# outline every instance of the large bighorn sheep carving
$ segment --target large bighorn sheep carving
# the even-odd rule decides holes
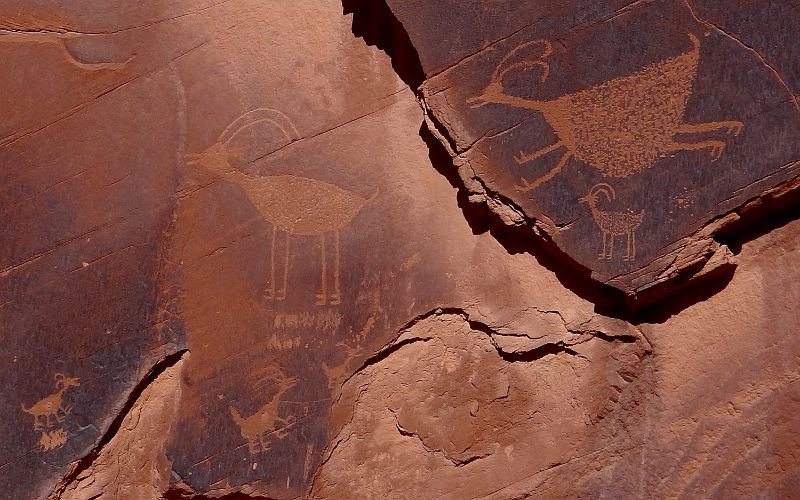
[[[724,140],[704,136],[720,131],[737,136],[744,125],[739,121],[722,121],[691,124],[684,122],[684,112],[691,93],[699,59],[700,42],[696,36],[688,33],[692,48],[682,54],[650,64],[636,72],[601,83],[586,89],[548,100],[542,100],[514,95],[504,83],[509,76],[521,76],[526,71],[541,71],[540,79],[543,83],[551,72],[547,60],[553,50],[548,40],[536,40],[519,45],[502,58],[481,94],[466,100],[473,108],[489,104],[501,104],[540,112],[557,134],[558,142],[528,154],[521,154],[515,157],[518,164],[526,163],[560,149],[564,151],[555,166],[531,183],[524,180],[516,189],[524,192],[534,189],[557,175],[571,158],[583,161],[609,177],[627,177],[652,166],[658,158],[679,151],[709,149],[713,158],[719,158],[726,145]],[[699,140],[683,141],[674,138],[678,135],[704,134]]]
[[[282,147],[300,139],[299,133],[289,118],[281,112],[270,108],[258,108],[245,113],[235,120],[222,132],[217,141],[201,153],[187,154],[186,159],[188,165],[201,165],[225,179],[239,184],[253,205],[272,226],[271,246],[267,298],[277,300],[285,300],[287,292],[290,260],[290,242],[292,236],[318,236],[320,243],[320,288],[317,294],[316,305],[341,304],[340,275],[340,230],[347,226],[360,210],[378,195],[378,191],[366,198],[327,182],[297,175],[253,175],[237,170],[230,162],[240,153],[229,145],[239,134],[256,126],[266,124],[285,141]],[[279,233],[285,233],[282,263],[277,261],[276,254]],[[332,274],[329,267],[329,241],[331,234],[333,251]],[[277,270],[280,266],[284,269],[279,283]],[[333,276],[332,292],[329,288],[329,273]]]

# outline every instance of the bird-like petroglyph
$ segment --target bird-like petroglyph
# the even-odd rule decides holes
[[[618,236],[626,236],[626,253],[622,260],[629,261],[634,260],[636,256],[636,231],[643,221],[645,212],[643,210],[638,213],[631,211],[614,211],[604,210],[598,207],[600,194],[604,194],[608,202],[612,201],[617,197],[614,190],[609,184],[601,183],[592,187],[587,195],[579,199],[588,205],[594,219],[601,232],[602,238],[602,248],[597,259],[611,259],[613,255],[614,238]]]
[[[275,126],[289,143],[298,139],[297,130],[285,114],[268,108],[260,108],[241,115],[225,129],[216,142],[201,154],[186,155],[189,164],[198,164],[241,186],[252,204],[272,226],[268,287],[266,293],[268,299],[285,300],[288,288],[292,236],[318,236],[320,248],[320,287],[316,296],[316,305],[340,304],[342,298],[340,280],[341,240],[340,231],[350,223],[363,207],[377,196],[377,190],[372,196],[365,198],[327,182],[298,175],[248,175],[234,168],[230,163],[239,153],[228,145],[238,134],[257,124],[268,123]],[[282,258],[277,258],[280,235],[284,234]],[[282,267],[280,280],[277,275]],[[333,258],[328,256],[332,250]]]
[[[229,409],[231,416],[239,428],[242,436],[247,442],[250,453],[256,453],[268,449],[271,436],[279,438],[284,436],[288,430],[294,423],[294,417],[285,418],[279,417],[279,407],[282,396],[299,382],[298,378],[285,376],[277,367],[265,367],[266,371],[277,386],[277,392],[263,405],[254,413],[248,416],[243,416],[237,408],[231,405]]]
[[[41,434],[39,443],[42,450],[47,451],[63,446],[67,441],[68,435],[61,425],[72,410],[71,406],[64,404],[63,400],[65,392],[71,388],[80,386],[80,379],[73,377],[69,377],[57,372],[54,376],[56,391],[28,407],[24,403],[20,405],[22,411],[32,416],[34,420],[33,429]]]
[[[555,143],[531,153],[518,155],[515,159],[520,165],[559,150],[561,155],[556,165],[545,174],[530,182],[524,180],[516,188],[524,192],[534,189],[557,175],[571,158],[584,162],[610,177],[626,177],[651,167],[659,157],[679,151],[709,149],[713,158],[719,158],[726,146],[726,141],[707,135],[721,132],[738,136],[744,125],[739,121],[716,121],[697,124],[684,123],[686,105],[692,91],[700,54],[700,40],[690,32],[691,49],[677,56],[653,63],[630,75],[619,77],[584,90],[564,95],[552,100],[538,100],[512,95],[503,84],[508,76],[530,71],[537,71],[542,82],[550,76],[550,67],[547,60],[552,53],[552,44],[546,40],[536,40],[517,46],[500,61],[483,92],[467,101],[473,108],[489,104],[502,104],[541,112],[559,138]],[[687,136],[703,134],[699,140],[676,140],[678,134]]]

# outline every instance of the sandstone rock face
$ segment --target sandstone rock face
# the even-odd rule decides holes
[[[0,229],[0,339],[2,360],[0,486],[4,497],[65,499],[293,498],[793,498],[799,493],[800,285],[797,207],[800,67],[793,35],[794,5],[705,2],[595,3],[357,1],[265,2],[258,0],[101,3],[85,0],[59,4],[36,0],[0,6],[0,51],[8,69],[0,78],[5,116],[0,126]],[[526,100],[560,100],[572,116],[497,103],[497,88]],[[564,140],[559,124],[568,122],[578,140],[518,165],[513,158]],[[601,228],[596,215],[614,204],[620,215],[607,223],[638,222],[632,230]],[[696,131],[701,149],[670,150],[668,141]],[[616,102],[640,112],[638,129],[622,119]],[[622,92],[647,80],[664,92]],[[517,83],[491,87],[506,76],[518,70]]]
[[[756,9],[747,2],[668,1],[660,2],[549,2],[549,6],[515,1],[501,7],[491,2],[423,2],[388,0],[419,55],[426,79],[419,91],[428,119],[453,157],[465,189],[473,197],[484,197],[508,224],[531,224],[577,265],[591,270],[592,278],[624,291],[633,301],[697,272],[711,259],[714,266],[732,264],[714,235],[748,215],[753,204],[797,189],[800,122],[798,65],[781,57],[773,64],[774,48],[792,45],[788,31],[777,27],[788,17],[797,29],[797,6],[786,4]]]

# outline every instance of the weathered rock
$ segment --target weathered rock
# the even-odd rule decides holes
[[[314,498],[434,497],[439,498],[694,498],[794,497],[797,492],[797,411],[800,407],[800,341],[797,337],[798,318],[794,307],[800,297],[800,285],[786,282],[778,269],[791,268],[800,254],[797,233],[800,223],[796,222],[746,246],[740,254],[740,267],[727,289],[663,322],[640,325],[646,338],[630,336],[611,343],[596,337],[567,349],[549,349],[530,356],[506,357],[492,345],[490,332],[459,314],[436,313],[412,325],[374,362],[347,381],[332,414],[339,431],[315,481]]]
[[[612,2],[510,3],[500,6],[491,2],[421,2],[388,0],[419,56],[426,78],[419,90],[429,124],[452,155],[464,185],[473,198],[486,200],[507,224],[532,224],[541,238],[551,241],[579,267],[589,268],[594,279],[625,291],[633,305],[641,297],[675,288],[676,280],[695,273],[716,253],[725,251],[718,236],[731,214],[740,215],[744,205],[769,193],[795,191],[800,167],[800,81],[797,64],[772,48],[790,45],[797,23],[797,6],[786,4],[756,12],[749,2]]]

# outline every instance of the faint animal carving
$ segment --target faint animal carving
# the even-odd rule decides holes
[[[68,441],[68,433],[61,427],[51,431],[43,431],[39,443],[40,449],[43,451],[49,451],[63,446]]]
[[[54,376],[56,391],[52,394],[42,399],[30,407],[21,404],[21,409],[34,417],[34,431],[41,431],[52,428],[56,425],[63,422],[65,417],[71,412],[71,407],[63,404],[63,395],[70,387],[78,387],[81,381],[77,378],[69,377],[57,372]]]
[[[539,111],[557,133],[558,142],[529,154],[521,154],[515,158],[518,164],[525,163],[562,148],[566,149],[555,167],[531,183],[524,180],[516,189],[526,192],[550,180],[562,169],[571,157],[582,161],[612,177],[626,177],[650,167],[661,156],[678,151],[710,149],[713,158],[719,158],[726,146],[723,140],[706,138],[695,142],[680,142],[673,137],[677,134],[703,134],[722,131],[738,136],[744,125],[739,121],[722,121],[693,124],[683,123],[683,117],[688,99],[691,94],[699,58],[700,42],[696,36],[689,33],[692,49],[680,55],[651,64],[632,74],[610,80],[587,89],[549,100],[539,100],[509,95],[503,81],[510,72],[541,70],[541,81],[548,79],[550,67],[546,60],[552,52],[551,42],[544,40],[529,41],[510,51],[499,63],[482,93],[466,101],[473,107],[494,103]],[[538,49],[538,57],[529,57],[529,51]]]
[[[258,123],[269,123],[279,129],[290,143],[299,138],[294,126],[284,114],[267,108],[260,108],[244,114],[226,128],[215,143],[202,153],[187,155],[187,162],[200,164],[224,178],[240,185],[254,206],[273,227],[271,240],[270,275],[267,298],[282,300],[286,298],[289,271],[290,243],[291,236],[320,236],[320,289],[317,295],[316,305],[337,304],[341,303],[340,276],[340,232],[364,206],[377,196],[378,190],[367,199],[327,182],[296,175],[275,175],[261,176],[246,174],[232,167],[231,159],[238,157],[238,152],[227,146],[238,133]],[[279,231],[285,233],[283,263],[282,287],[277,287],[276,268],[276,249]],[[330,234],[333,239],[333,292],[328,292],[328,274],[327,239]]]
[[[593,217],[602,233],[602,250],[598,257],[600,259],[612,259],[614,237],[625,235],[627,239],[627,252],[623,259],[627,261],[636,259],[636,230],[642,222],[644,217],[644,209],[637,214],[631,211],[621,212],[604,211],[597,208],[599,193],[604,194],[609,202],[616,197],[613,187],[603,182],[592,187],[588,194],[579,199],[588,204]]]
[[[278,437],[284,436],[290,426],[294,424],[294,418],[292,417],[286,419],[279,417],[278,411],[282,396],[300,381],[294,377],[285,377],[281,375],[277,380],[279,387],[275,395],[252,415],[245,417],[234,407],[230,406],[231,416],[239,427],[241,435],[247,440],[250,453],[255,453],[268,449],[269,437],[274,434]]]
[[[351,346],[343,342],[337,342],[335,346],[339,352],[344,352],[344,357],[339,363],[329,366],[328,362],[322,361],[322,367],[327,379],[330,390],[335,393],[341,389],[341,386],[351,373],[348,369],[350,362],[358,357],[364,352],[364,348],[359,345],[355,346]]]

